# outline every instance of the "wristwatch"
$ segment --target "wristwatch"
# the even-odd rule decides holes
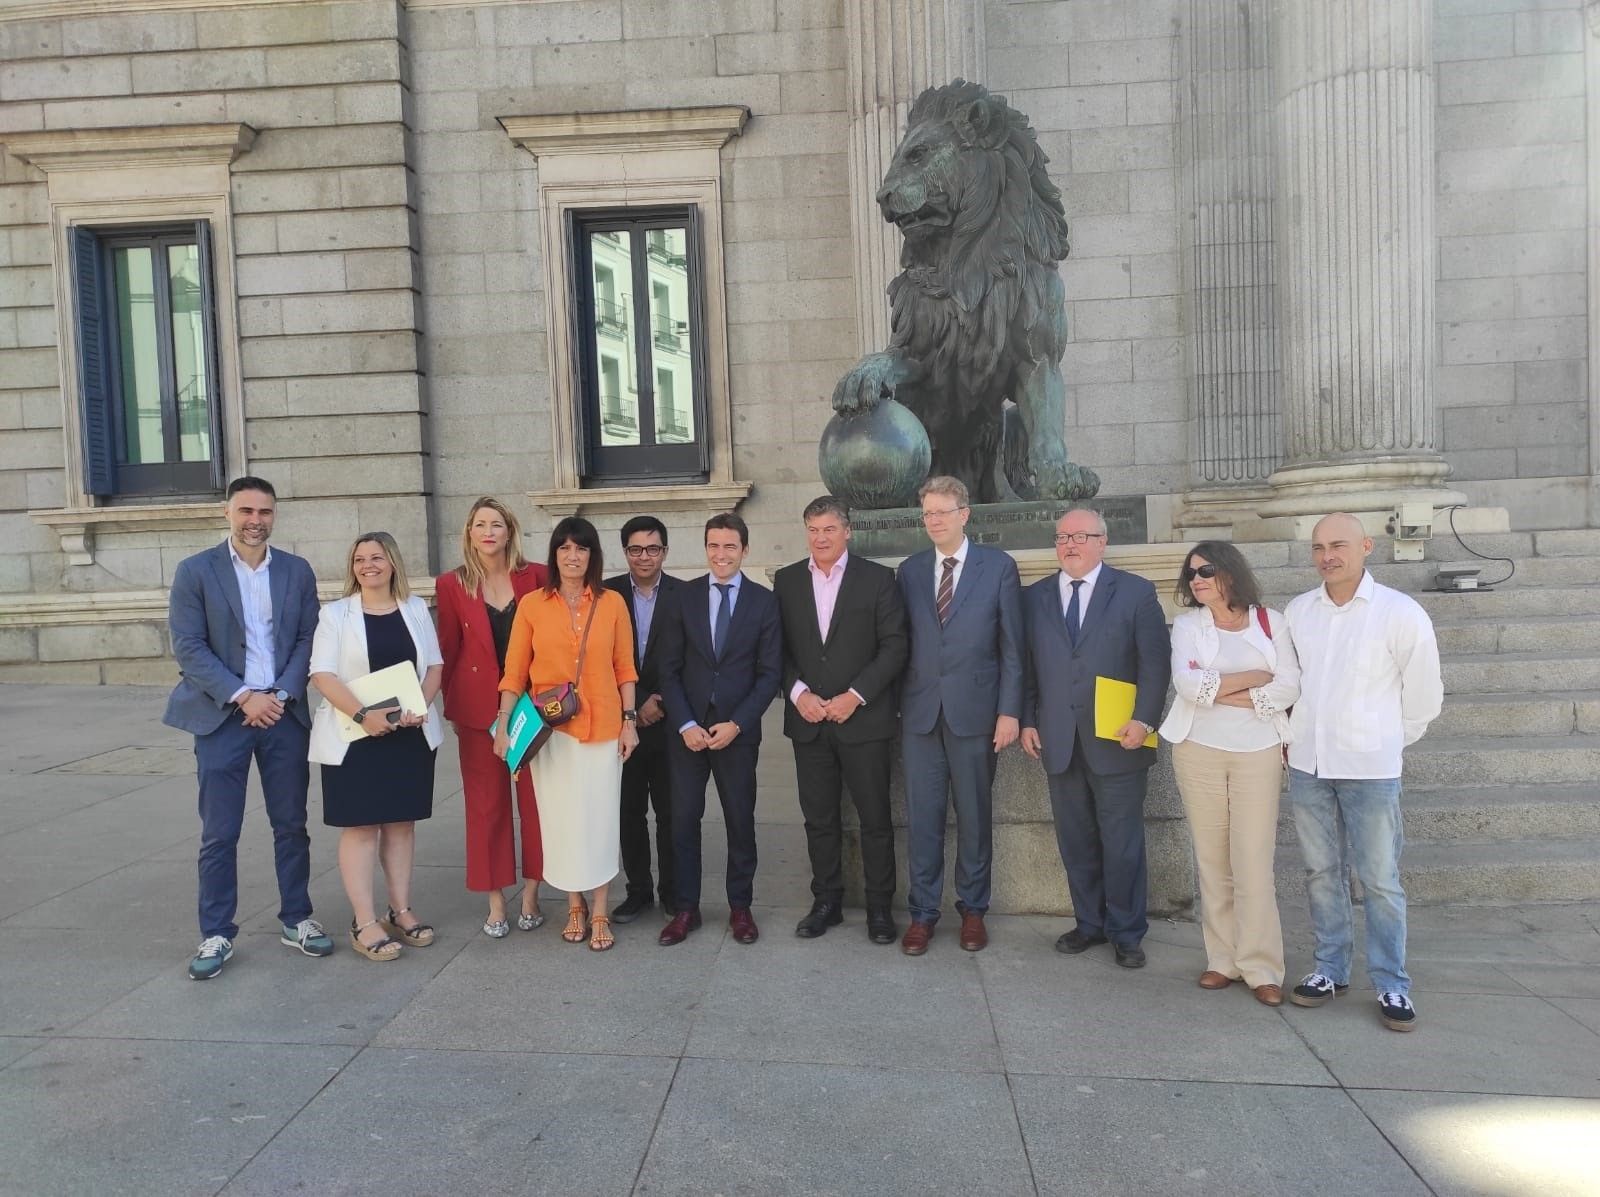
[[[284,689],[278,688],[273,693],[273,697],[281,704],[286,705],[293,700],[292,696]]]
[[[622,717],[625,722],[637,722],[637,709],[625,709],[622,713]]]
[[[351,716],[352,722],[359,725],[370,712],[370,708],[366,706],[362,706]]]

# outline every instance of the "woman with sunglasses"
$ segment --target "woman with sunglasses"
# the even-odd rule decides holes
[[[506,938],[510,929],[504,891],[517,882],[517,843],[520,839],[523,886],[517,927],[530,932],[545,922],[537,897],[543,870],[540,825],[531,773],[524,769],[514,783],[505,765],[495,755],[489,729],[499,710],[499,681],[503,673],[518,601],[546,584],[546,566],[525,561],[517,517],[499,499],[483,495],[470,510],[461,537],[462,565],[436,578],[436,601],[440,644],[444,661],[442,686],[445,716],[455,727],[462,780],[466,841],[466,884],[469,891],[487,894],[488,909],[482,932],[493,939]],[[513,787],[519,834],[513,837]]]
[[[1176,588],[1177,602],[1185,608],[1172,625],[1172,675],[1176,697],[1159,733],[1172,744],[1174,768],[1190,828],[1196,856],[1207,967],[1197,981],[1201,988],[1219,991],[1242,979],[1262,1004],[1281,1006],[1285,956],[1274,883],[1274,852],[1282,776],[1282,747],[1289,738],[1287,711],[1299,695],[1300,669],[1281,613],[1263,607],[1251,569],[1239,550],[1227,542],[1203,541],[1189,551]]]

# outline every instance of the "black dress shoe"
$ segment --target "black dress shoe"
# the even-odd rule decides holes
[[[1113,944],[1116,963],[1122,967],[1132,969],[1143,968],[1146,963],[1146,954],[1139,945],[1133,945]]]
[[[869,907],[867,911],[867,931],[869,939],[875,944],[890,944],[897,941],[898,932],[888,907]]]
[[[798,938],[815,938],[824,934],[828,927],[840,925],[843,920],[842,911],[837,904],[819,900],[814,903],[810,911],[796,925],[795,933]]]
[[[1104,935],[1089,935],[1077,928],[1060,936],[1055,942],[1056,950],[1065,954],[1078,954],[1098,945],[1108,942]]]
[[[611,915],[612,921],[618,924],[625,924],[633,921],[641,913],[653,905],[653,899],[649,896],[630,895],[614,909]]]

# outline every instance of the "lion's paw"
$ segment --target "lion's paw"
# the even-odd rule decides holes
[[[1100,482],[1098,475],[1090,468],[1069,462],[1062,462],[1039,471],[1037,478],[1038,493],[1042,496],[1068,501],[1079,501],[1091,498],[1098,493]]]

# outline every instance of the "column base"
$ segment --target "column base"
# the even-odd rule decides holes
[[[1429,504],[1436,510],[1469,502],[1465,494],[1442,486],[1450,466],[1434,454],[1343,462],[1317,462],[1280,467],[1269,479],[1271,496],[1257,508],[1263,533],[1270,539],[1304,539],[1320,518],[1334,511],[1345,511],[1359,518],[1369,535],[1388,535],[1391,518],[1401,504]]]

